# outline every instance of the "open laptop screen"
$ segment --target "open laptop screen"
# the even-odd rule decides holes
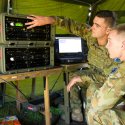
[[[61,64],[77,63],[86,61],[87,59],[87,55],[88,49],[86,43],[86,41],[80,37],[72,35],[60,34],[61,35],[56,35],[55,40],[55,47],[54,45],[55,49],[54,47],[55,53],[55,58],[56,62],[59,62]]]
[[[77,53],[82,52],[82,47],[81,38],[79,37],[74,38],[76,37],[64,37],[60,38],[60,37],[55,38],[58,39],[59,39],[59,53]]]

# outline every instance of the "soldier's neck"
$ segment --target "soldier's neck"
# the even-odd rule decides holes
[[[107,37],[102,37],[104,38],[97,38],[98,44],[100,46],[105,46],[106,45],[108,40],[107,41]]]

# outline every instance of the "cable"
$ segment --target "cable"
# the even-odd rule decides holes
[[[22,103],[21,101],[14,97],[6,94],[2,94],[2,96],[7,96],[14,99],[19,102]]]
[[[92,7],[95,7],[98,3],[102,1],[103,0],[99,0],[95,2],[95,5],[94,3]]]
[[[50,93],[51,93],[55,86],[60,77],[62,73],[63,72],[61,72],[55,82],[51,89],[50,88]]]
[[[91,5],[89,3],[81,1],[82,0],[72,0],[80,3],[83,3],[89,5]]]
[[[17,87],[12,81],[10,82],[7,81],[1,78],[0,79],[2,80],[6,83],[12,86],[13,87],[24,96],[27,101],[28,99],[28,97],[18,88]]]
[[[28,100],[29,97],[26,96],[15,84],[11,81],[10,83],[14,88],[15,86],[15,89],[19,91],[25,98],[26,99]]]

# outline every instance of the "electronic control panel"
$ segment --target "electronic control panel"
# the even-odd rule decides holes
[[[53,44],[54,39],[55,35],[55,27],[53,25],[49,25],[39,26],[31,29],[27,29],[27,26],[25,24],[26,22],[30,22],[31,20],[26,18],[28,17],[25,15],[7,15],[9,14],[2,13],[0,16],[1,29],[0,42],[0,43],[5,44],[37,44],[48,45]]]
[[[13,47],[9,47],[3,46],[5,47],[0,47],[0,72],[3,73],[13,73],[29,71],[34,70],[44,69],[49,68],[54,66],[54,48],[52,47]]]

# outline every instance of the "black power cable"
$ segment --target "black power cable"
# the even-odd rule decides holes
[[[25,97],[25,99],[29,100],[27,99],[31,97],[28,97],[16,86],[11,80],[10,84],[18,91]]]
[[[2,94],[2,96],[6,96],[12,98],[17,101],[17,102],[22,103],[20,100],[14,97],[7,94]]]
[[[10,85],[14,88],[19,92],[20,92],[20,94],[24,96],[27,101],[28,99],[28,98],[16,85],[12,82],[13,81],[9,82],[1,78],[0,79],[4,81],[2,82],[4,82]]]
[[[50,94],[52,92],[59,79],[62,73],[62,71],[57,78],[54,84],[50,90]]]

